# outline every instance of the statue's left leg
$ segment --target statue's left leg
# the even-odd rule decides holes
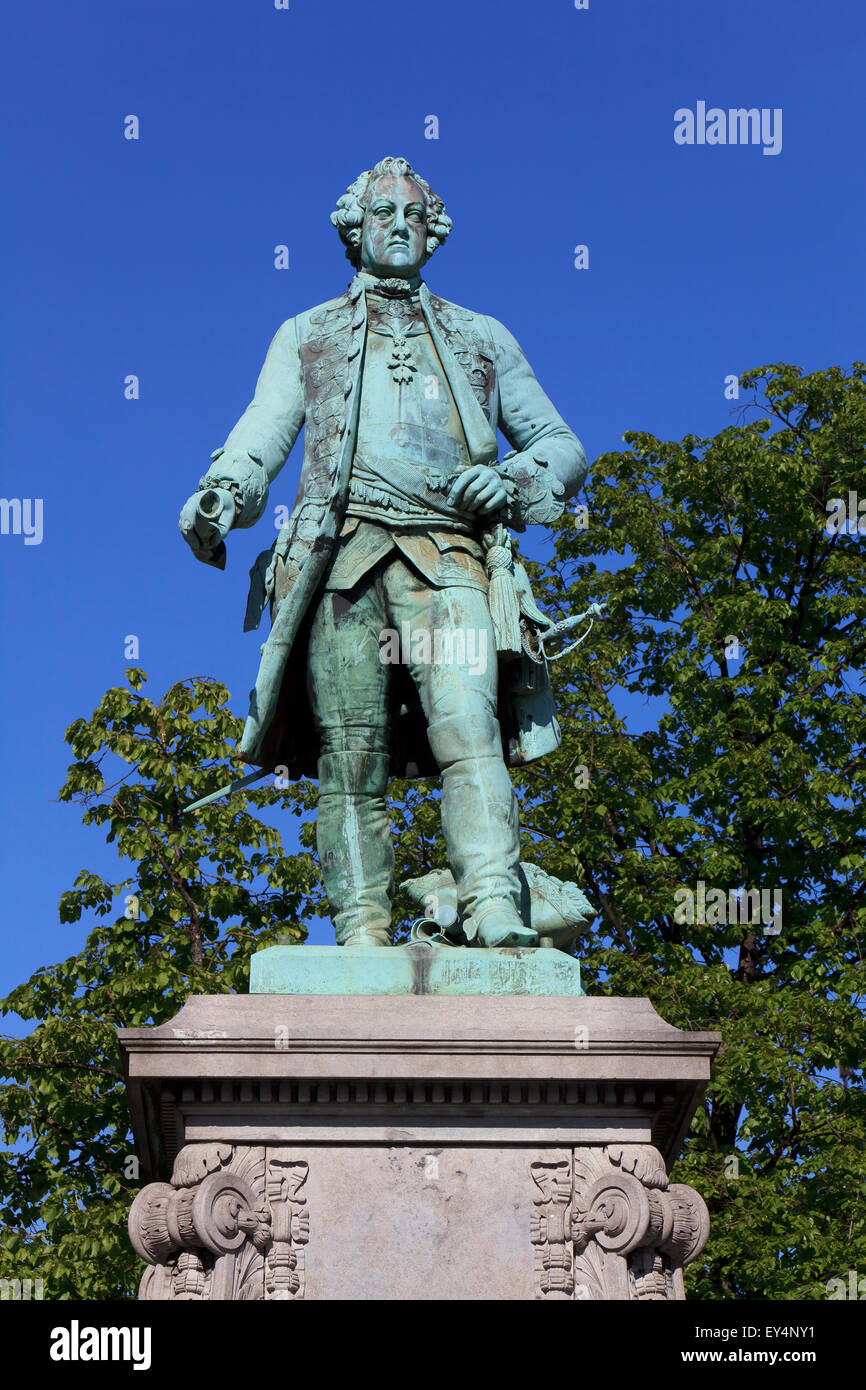
[[[386,573],[386,593],[389,615],[396,626],[408,621],[410,636],[406,658],[427,719],[428,742],[442,773],[442,825],[450,866],[456,882],[458,902],[467,935],[486,946],[536,945],[537,935],[523,923],[520,913],[518,805],[504,759],[497,715],[497,658],[487,599],[483,591],[461,586],[434,588],[407,567],[394,566]]]

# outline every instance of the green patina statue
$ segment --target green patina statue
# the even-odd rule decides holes
[[[526,878],[520,866],[517,804],[507,768],[553,751],[560,739],[548,682],[544,642],[563,630],[537,609],[510,533],[554,521],[586,476],[585,450],[543,392],[513,336],[497,321],[432,295],[418,272],[452,230],[442,202],[404,159],[385,158],[353,182],[331,216],[356,273],[346,293],[283,323],[273,338],[252,400],[181,514],[181,531],[200,561],[223,568],[227,531],[256,523],[267,508],[269,487],[305,426],[304,458],[295,508],[273,545],[253,566],[246,628],[256,627],[268,602],[272,619],[239,752],[247,763],[291,777],[318,776],[317,848],[339,945],[390,945],[394,864],[385,792],[389,776],[442,775],[441,813],[459,934],[471,945],[534,946],[540,939],[526,906]],[[498,460],[497,427],[512,449]]]

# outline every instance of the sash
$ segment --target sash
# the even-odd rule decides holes
[[[398,459],[379,461],[361,457],[356,454],[353,463],[350,487],[348,511],[355,515],[393,513],[402,520],[439,525],[446,520],[450,528],[465,534],[473,534],[476,528],[471,514],[449,505],[446,499],[461,469],[446,473],[414,465]]]

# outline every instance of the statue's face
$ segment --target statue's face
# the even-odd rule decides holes
[[[387,174],[380,177],[370,191],[362,227],[361,268],[378,276],[410,278],[416,274],[426,259],[427,224],[424,197],[421,188],[407,176]]]

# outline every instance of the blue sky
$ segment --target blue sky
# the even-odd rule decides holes
[[[249,398],[269,341],[281,320],[343,291],[351,272],[328,214],[354,176],[385,154],[405,154],[444,198],[455,232],[424,273],[435,292],[505,321],[593,460],[634,427],[670,437],[714,434],[733,419],[724,377],[767,362],[792,361],[810,370],[863,357],[863,82],[866,17],[857,0],[725,0],[593,0],[579,12],[571,0],[446,0],[418,7],[387,0],[291,0],[287,11],[266,0],[144,0],[137,5],[19,1],[6,8],[2,62],[5,326],[0,345],[2,496],[43,501],[42,543],[0,534],[2,995],[37,968],[77,951],[86,928],[58,925],[57,900],[83,866],[113,875],[116,861],[76,808],[54,800],[70,758],[63,730],[124,678],[124,637],[137,634],[152,695],[189,674],[222,678],[243,715],[263,635],[241,633],[248,565],[273,537],[269,519],[231,536],[225,573],[195,563],[176,530],[179,510]],[[765,156],[760,145],[677,145],[674,111],[705,105],[782,110],[782,151]],[[270,496],[273,504],[293,501],[299,463],[293,454]],[[289,246],[290,269],[274,269],[276,245]],[[123,139],[126,116],[139,117],[140,139]],[[139,376],[140,399],[123,398],[127,375]],[[574,269],[575,246],[589,247],[589,269]],[[438,140],[424,138],[428,116],[438,117]]]

